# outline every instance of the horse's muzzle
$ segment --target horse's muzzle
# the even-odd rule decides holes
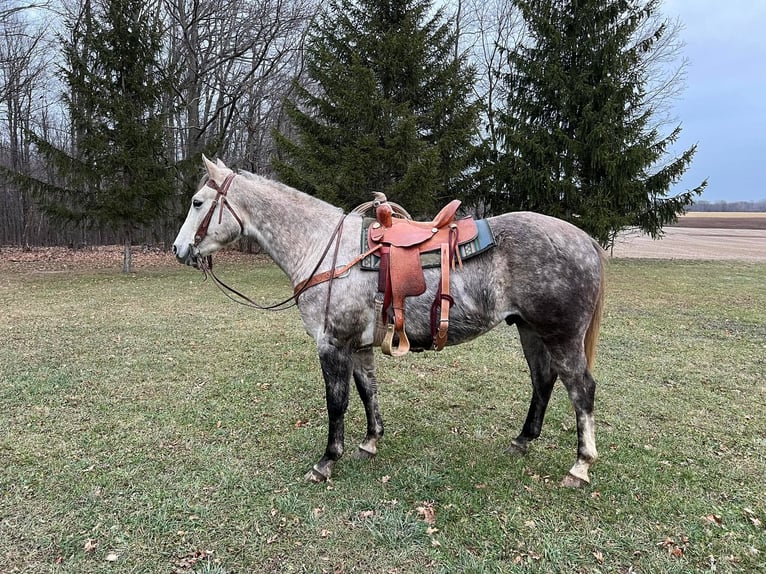
[[[199,268],[199,264],[200,258],[198,249],[193,244],[189,244],[186,248],[180,248],[176,245],[173,245],[172,250],[178,261],[183,264],[191,266],[195,268]]]

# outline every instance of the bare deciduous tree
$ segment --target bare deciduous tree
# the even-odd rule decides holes
[[[30,13],[31,4],[23,6],[6,2],[0,5],[0,127],[0,164],[11,170],[29,172],[32,168],[28,134],[46,112],[49,99],[45,90],[50,80],[49,72],[50,60],[44,25],[28,21],[25,16]],[[0,241],[4,243],[19,243],[27,245],[32,241],[30,234],[33,226],[40,218],[28,193],[18,189],[6,182],[2,182],[0,210],[3,214],[3,223]]]
[[[496,111],[505,107],[507,95],[497,73],[505,67],[503,52],[519,43],[523,30],[523,23],[517,10],[506,0],[459,0],[449,3],[456,7],[455,17],[460,19],[459,25],[462,49],[467,50],[471,56],[471,62],[477,69],[477,80],[474,88],[475,98],[484,104],[486,136],[494,149],[497,143],[494,118]]]
[[[226,157],[228,162],[257,171],[268,171],[272,146],[270,133],[281,117],[282,103],[301,67],[301,48],[306,27],[319,8],[317,0],[161,0],[146,7],[165,22],[163,72],[174,81],[162,104],[168,116],[166,135],[167,155],[174,161],[179,173],[179,197],[183,197],[197,184],[200,152]],[[25,135],[30,127],[63,150],[77,146],[76,138],[60,96],[65,89],[50,72],[61,67],[62,58],[57,46],[44,45],[43,38],[51,38],[51,28],[63,39],[70,35],[64,27],[88,6],[89,0],[59,0],[46,4],[30,2],[23,6],[13,0],[0,0],[0,163],[10,170],[30,173],[36,156]],[[9,182],[2,182],[1,210],[8,221],[0,235],[0,242],[20,243],[28,213],[36,213],[29,199]],[[70,242],[111,240],[109,233],[97,230],[77,233],[61,230],[60,240]],[[22,14],[40,18],[47,13],[75,17],[54,19],[55,26],[35,27],[23,21]],[[175,221],[159,222],[152,236],[163,237],[174,230]],[[38,235],[24,240],[44,244],[53,238]],[[37,222],[45,222],[37,213]]]
[[[168,72],[176,78],[173,104],[177,110],[168,129],[179,161],[197,158],[200,152],[226,154],[229,162],[260,168],[267,166],[270,124],[281,106],[282,98],[290,86],[300,55],[300,47],[306,25],[315,12],[316,4],[311,0],[263,0],[256,2],[241,0],[230,2],[219,0],[164,0],[169,25],[168,36]]]

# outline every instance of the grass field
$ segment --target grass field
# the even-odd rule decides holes
[[[577,491],[559,488],[559,480],[574,461],[576,438],[573,413],[561,385],[556,388],[542,436],[526,458],[513,457],[504,451],[519,429],[528,405],[528,376],[513,329],[504,327],[469,345],[400,359],[380,358],[378,374],[386,434],[375,461],[341,460],[329,485],[307,485],[300,479],[322,452],[326,434],[323,388],[312,341],[305,335],[296,312],[257,313],[232,304],[189,268],[150,269],[133,276],[96,272],[0,275],[1,331],[0,364],[0,573],[69,573],[454,572],[625,573],[766,572],[766,263],[619,261],[610,263],[608,300],[597,366],[597,438],[601,459],[591,472],[592,487]],[[290,292],[286,281],[274,266],[230,264],[220,271],[233,284],[272,303]],[[359,401],[353,398],[347,422],[347,440],[352,447],[364,436],[364,417]]]

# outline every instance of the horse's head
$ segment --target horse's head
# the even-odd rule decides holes
[[[243,233],[243,222],[229,201],[228,193],[237,175],[219,160],[215,164],[203,156],[207,172],[207,177],[193,197],[189,212],[173,244],[173,252],[181,263],[199,267],[201,259],[210,255],[238,238]]]

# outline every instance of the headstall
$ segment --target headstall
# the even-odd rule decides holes
[[[232,173],[227,176],[222,185],[219,186],[213,179],[208,179],[205,185],[216,191],[217,194],[210,207],[195,233],[193,246],[197,247],[206,236],[214,213],[220,201],[221,207],[219,214],[218,224],[222,222],[223,208],[226,207],[239,224],[241,233],[245,232],[242,221],[233,209],[226,196],[231,185],[237,174]]]

